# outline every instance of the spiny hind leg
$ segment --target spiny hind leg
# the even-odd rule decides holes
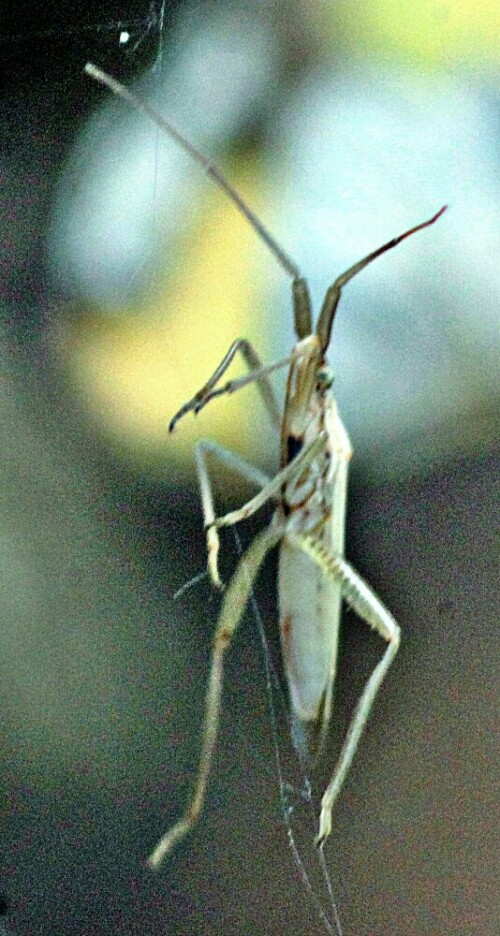
[[[388,643],[385,652],[366,683],[351,720],[335,769],[322,798],[318,834],[315,841],[317,845],[322,847],[331,831],[332,823],[332,810],[351,764],[375,699],[385,676],[399,648],[400,636],[400,627],[370,587],[344,559],[331,555],[315,537],[293,535],[293,542],[315,561],[324,574],[340,585],[342,596],[359,617],[375,630]]]

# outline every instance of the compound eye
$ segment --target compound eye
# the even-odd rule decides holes
[[[318,369],[317,374],[317,386],[320,390],[324,389],[328,389],[332,386],[334,379],[334,375],[332,369],[325,365]]]

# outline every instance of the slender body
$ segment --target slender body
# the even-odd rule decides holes
[[[141,99],[90,63],[85,71],[150,118],[200,164],[256,231],[292,280],[292,295],[297,342],[289,356],[265,367],[248,339],[236,339],[206,384],[172,418],[169,431],[189,412],[197,413],[214,398],[237,391],[253,381],[280,437],[280,469],[272,479],[237,455],[206,439],[196,444],[196,461],[207,541],[209,573],[214,586],[222,588],[218,571],[219,529],[242,521],[271,499],[277,505],[270,526],[258,534],[240,560],[225,592],[214,638],[206,698],[200,759],[194,789],[183,816],[161,838],[148,860],[154,868],[195,825],[202,809],[218,730],[223,684],[224,658],[244,612],[253,584],[267,553],[280,543],[279,579],[278,583],[282,653],[293,717],[305,729],[318,728],[320,751],[329,726],[335,679],[341,606],[344,600],[385,642],[385,650],[363,689],[330,780],[322,796],[316,844],[322,847],[331,830],[333,805],[342,786],[378,690],[399,647],[400,630],[394,619],[371,589],[343,557],[348,464],[352,454],[349,439],[340,418],[331,389],[333,377],[326,360],[334,318],[343,286],[375,259],[418,231],[433,224],[447,208],[378,248],[339,276],[328,290],[314,328],[307,284],[295,265],[214,164],[203,155],[179,131]],[[216,517],[208,461],[217,460],[261,489],[249,502],[222,517]],[[269,379],[270,373],[285,366],[289,368],[282,417]],[[223,384],[219,383],[236,355],[242,355],[249,374]]]
[[[293,711],[297,719],[306,725],[317,723],[322,706],[325,724],[330,720],[331,696],[335,676],[342,595],[339,582],[325,576],[317,564],[300,548],[289,541],[285,532],[280,551],[278,585],[281,647]],[[288,529],[300,534],[315,534],[326,551],[340,557],[344,555],[346,498],[348,466],[352,453],[348,436],[339,416],[336,403],[328,388],[322,387],[314,390],[309,406],[302,447],[310,445],[322,430],[326,433],[325,449],[316,456],[302,477],[285,485],[281,507]]]

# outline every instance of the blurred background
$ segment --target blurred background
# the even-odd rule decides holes
[[[285,354],[294,340],[288,279],[232,206],[167,138],[82,73],[89,59],[138,90],[217,161],[309,279],[316,309],[333,278],[369,251],[450,204],[440,221],[379,260],[346,288],[330,346],[336,395],[355,450],[347,526],[348,557],[376,589],[403,627],[403,646],[378,701],[338,806],[326,856],[346,936],[420,936],[425,933],[488,936],[498,932],[498,570],[494,520],[498,515],[499,77],[500,11],[490,0],[345,2],[298,0],[184,2],[60,3],[51,10],[41,3],[2,14],[0,25],[2,235],[0,431],[3,435],[0,530],[3,623],[0,650],[2,838],[0,891],[7,902],[6,927],[16,934],[310,934],[324,932],[294,866],[280,809],[262,662],[252,613],[244,621],[229,662],[220,741],[205,814],[197,830],[156,877],[145,869],[145,856],[185,803],[197,759],[206,675],[218,604],[204,579],[175,599],[175,592],[205,568],[205,546],[193,458],[194,440],[213,437],[272,474],[279,445],[253,387],[218,401],[168,435],[168,420],[208,377],[236,336],[248,336],[268,361]],[[383,647],[352,614],[346,613],[331,760],[363,683]],[[273,560],[256,587],[258,602],[278,661]],[[305,862],[314,869],[312,816],[296,795],[292,822]],[[251,492],[239,480],[216,470],[220,512],[241,503]],[[286,780],[297,782],[297,768],[280,718]],[[239,558],[229,531],[222,566],[226,580]],[[240,531],[244,545],[269,517],[265,511]],[[328,763],[312,779],[317,797],[328,775]]]

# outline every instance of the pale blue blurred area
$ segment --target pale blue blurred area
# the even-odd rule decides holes
[[[104,114],[96,114],[89,122],[61,185],[60,200],[55,219],[52,249],[53,264],[58,268],[57,276],[99,305],[122,307],[128,283],[135,288],[147,285],[155,264],[164,264],[170,253],[168,242],[180,237],[189,217],[189,209],[207,182],[202,170],[160,135],[154,124],[110,96]],[[222,142],[233,139],[249,115],[264,104],[271,85],[276,79],[280,53],[273,35],[255,29],[254,18],[240,10],[221,18],[208,10],[182,24],[182,44],[172,46],[167,65],[160,73],[150,72],[137,88],[187,136],[208,152],[216,152]]]
[[[285,111],[280,128],[286,147],[289,172],[284,227],[303,271],[307,271],[317,305],[330,279],[385,241],[431,216],[446,202],[450,208],[434,227],[420,233],[379,260],[346,287],[332,342],[332,358],[338,377],[338,397],[348,423],[359,442],[373,452],[393,441],[410,460],[416,439],[426,438],[431,448],[427,464],[452,452],[483,448],[479,433],[489,428],[480,420],[463,430],[463,419],[498,405],[500,257],[500,204],[498,184],[497,109],[488,95],[449,77],[441,82],[406,71],[356,67],[338,79],[323,70],[308,79]],[[383,454],[392,469],[390,449]]]
[[[335,390],[358,452],[375,476],[404,475],[461,454],[488,451],[493,442],[498,411],[498,319],[500,243],[496,107],[493,87],[473,85],[457,76],[424,75],[403,68],[365,67],[353,58],[308,69],[289,87],[281,82],[276,35],[259,27],[259,16],[231,11],[220,22],[209,12],[184,25],[183,44],[174,48],[161,71],[138,87],[184,132],[214,158],[254,119],[265,128],[263,159],[269,203],[262,218],[309,279],[316,309],[334,277],[380,244],[431,216],[446,202],[450,208],[439,222],[381,259],[346,287],[333,334],[331,357],[337,379]],[[169,139],[159,140],[156,129],[121,103],[109,99],[105,113],[92,118],[63,183],[54,226],[53,257],[66,287],[109,309],[122,307],[128,296],[154,280],[155,265],[180,262],[176,249],[208,179]],[[284,273],[280,282],[262,248],[263,320],[269,324],[265,343],[280,357],[293,343],[289,285]],[[90,151],[90,172],[85,176],[78,174]],[[252,321],[246,334],[260,344]]]

